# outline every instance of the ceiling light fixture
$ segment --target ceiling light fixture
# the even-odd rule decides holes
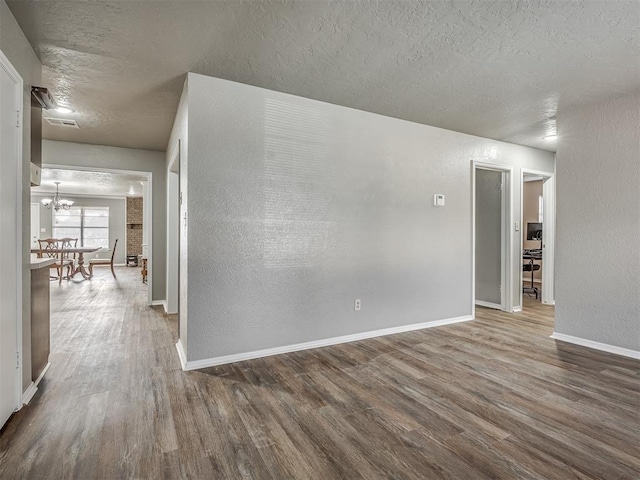
[[[59,113],[66,114],[74,113],[74,110],[66,106],[59,106],[55,108],[55,111]]]
[[[65,210],[69,210],[72,205],[73,205],[74,201],[69,200],[61,199],[59,193],[59,186],[60,182],[54,182],[56,185],[56,193],[53,199],[48,198],[42,199],[41,203],[48,209],[53,209],[57,211],[61,209]]]
[[[543,137],[543,140],[549,141],[553,141],[557,139],[557,135],[555,134],[551,134]]]
[[[47,88],[34,86],[31,89],[32,97],[36,104],[36,106],[40,106],[42,109],[49,110],[53,110],[60,113],[67,114],[75,112],[67,105],[59,105],[53,96]]]

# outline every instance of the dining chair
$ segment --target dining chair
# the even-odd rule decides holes
[[[89,260],[89,276],[92,277],[93,275],[93,267],[103,265],[109,265],[113,276],[116,279],[116,275],[114,269],[114,260],[118,239],[116,239],[113,247],[112,252],[111,259],[103,259],[95,258]]]
[[[74,249],[77,247],[78,238],[65,237],[60,239],[63,250]],[[76,251],[71,253],[67,251],[65,254],[65,259],[73,261],[74,266],[75,266],[77,255]]]
[[[66,266],[67,270],[67,280],[70,280],[71,269],[73,268],[74,264],[73,260],[65,258],[63,242],[59,239],[51,238],[46,239],[38,239],[40,252],[38,253],[39,258],[52,258],[56,259],[56,262],[50,266],[50,269],[56,269],[57,273],[57,277],[50,277],[53,278],[58,279],[60,284],[63,277],[63,271]]]

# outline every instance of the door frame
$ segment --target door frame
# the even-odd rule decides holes
[[[4,250],[3,254],[15,259],[16,265],[16,298],[12,299],[0,292],[0,303],[15,301],[16,307],[16,314],[15,318],[16,326],[16,367],[14,411],[19,410],[22,406],[23,363],[24,364],[22,343],[23,303],[23,259],[24,251],[22,243],[23,213],[23,124],[24,118],[23,111],[24,107],[23,98],[23,79],[2,51],[0,51],[0,66],[14,82],[17,108],[16,117],[16,149],[15,154],[16,180],[17,184],[16,191],[15,216],[16,226],[15,233],[8,252]]]
[[[513,167],[494,163],[472,160],[471,165],[471,219],[472,241],[472,262],[471,269],[472,291],[471,306],[474,318],[476,305],[480,305],[476,300],[476,256],[475,252],[476,246],[476,171],[480,169],[502,172],[502,195],[501,218],[501,305],[480,304],[492,308],[498,308],[503,311],[511,312],[513,308],[513,265],[512,258],[513,230],[511,226],[513,222]]]
[[[170,155],[167,170],[167,259],[166,291],[167,313],[171,314],[178,313],[178,330],[180,325],[180,222],[180,151],[181,141],[178,139]],[[171,282],[172,275],[170,275],[170,271],[175,273],[175,283]],[[173,246],[171,239],[177,240]],[[171,185],[175,186],[175,192]]]
[[[164,301],[154,301],[153,298],[153,250],[153,173],[149,171],[130,169],[120,169],[85,166],[50,164],[48,163],[42,166],[43,169],[47,168],[67,170],[73,170],[95,172],[129,174],[133,172],[141,176],[146,176],[147,180],[143,195],[143,213],[148,207],[148,223],[146,218],[143,219],[143,228],[148,230],[148,259],[147,290],[147,305],[163,305]],[[123,243],[126,250],[126,237]],[[110,197],[102,195],[101,197]]]
[[[525,175],[532,175],[542,177],[543,181],[543,210],[542,267],[542,280],[541,303],[555,306],[554,284],[555,270],[555,221],[556,209],[555,174],[548,172],[526,168],[522,168],[520,178],[521,191],[520,207],[520,221],[521,225],[520,234],[520,252],[522,249],[522,244],[525,227],[523,223],[524,201],[524,179]],[[520,269],[520,305],[523,306],[523,295],[522,291],[523,277],[522,269]]]

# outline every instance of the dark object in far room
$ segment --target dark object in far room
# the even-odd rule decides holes
[[[536,222],[528,222],[527,225],[527,240],[533,240],[542,241],[542,223]]]

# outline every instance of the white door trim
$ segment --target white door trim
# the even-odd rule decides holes
[[[148,180],[148,186],[145,191],[144,198],[144,203],[148,205],[148,233],[148,258],[152,260],[148,262],[147,301],[147,305],[161,304],[162,299],[154,303],[152,294],[153,290],[153,278],[152,271],[154,262],[152,261],[153,255],[153,176],[152,172],[148,171],[132,169],[118,169],[97,167],[70,165],[47,164],[43,164],[43,168],[49,168],[67,170],[74,170],[113,173],[128,173],[135,172],[142,176],[146,176]],[[126,250],[126,237],[124,240],[124,247]],[[146,224],[143,228],[147,228]],[[148,195],[145,194],[148,190]]]
[[[502,227],[501,231],[502,239],[501,256],[502,268],[501,279],[502,289],[500,310],[511,312],[513,308],[513,265],[512,261],[513,231],[511,227],[513,223],[513,167],[507,165],[495,164],[487,162],[471,160],[471,210],[472,250],[472,287],[471,310],[475,319],[475,311],[476,301],[475,297],[476,287],[475,283],[476,261],[475,255],[476,239],[476,231],[475,227],[476,219],[476,170],[481,169],[503,172],[502,211]],[[488,303],[484,306],[493,306]]]
[[[523,223],[524,209],[524,179],[525,175],[533,175],[542,177],[543,181],[543,218],[542,281],[542,285],[541,300],[543,304],[555,305],[554,289],[555,253],[555,215],[556,211],[555,180],[555,174],[548,172],[526,168],[522,168],[520,176],[520,192],[521,196],[520,201],[520,223],[521,225],[519,239],[520,250],[522,249],[523,233],[526,231]],[[522,287],[523,281],[523,273],[521,268],[519,285]],[[522,288],[520,288],[520,305],[523,306],[523,299]]]
[[[179,202],[180,188],[179,170],[180,160],[180,150],[181,142],[179,138],[175,143],[167,168],[167,237],[166,282],[166,291],[167,313],[179,313],[179,273],[180,251],[180,200]],[[177,234],[177,239],[173,236]]]
[[[16,265],[16,305],[16,359],[17,363],[15,385],[15,410],[19,410],[22,405],[22,386],[23,368],[22,333],[23,311],[22,287],[23,277],[23,255],[22,234],[23,202],[22,198],[23,186],[22,170],[23,160],[23,79],[1,50],[0,53],[0,66],[14,82],[17,107],[16,118],[16,153],[15,151],[17,189],[16,194],[15,219],[17,227],[15,232],[14,241],[9,250],[1,253],[15,259]]]

